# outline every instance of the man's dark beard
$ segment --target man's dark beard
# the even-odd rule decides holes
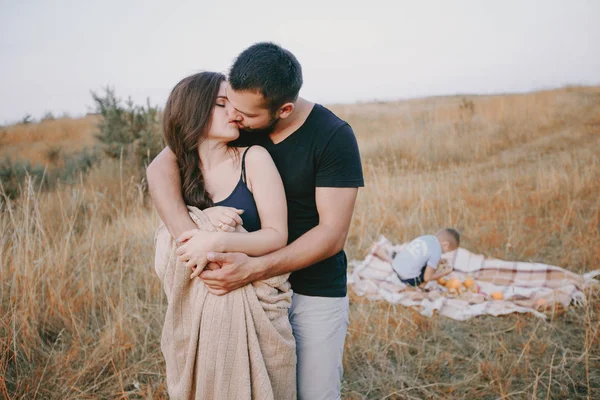
[[[277,124],[279,120],[280,119],[276,117],[272,117],[272,118],[268,125],[264,127],[260,128],[247,128],[241,129],[240,135],[241,134],[248,134],[261,136],[265,136],[270,134],[274,131]]]
[[[248,129],[240,129],[240,134],[238,138],[234,141],[230,142],[229,145],[237,147],[244,147],[255,144],[260,144],[264,140],[268,139],[268,135],[273,132],[279,120],[280,119],[273,116],[268,125],[262,128]]]

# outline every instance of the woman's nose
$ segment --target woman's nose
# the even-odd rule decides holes
[[[231,121],[239,121],[241,120],[241,116],[239,112],[230,104],[232,103],[227,102],[226,105],[226,109],[228,117],[230,120]]]

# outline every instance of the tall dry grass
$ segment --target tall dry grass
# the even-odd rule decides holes
[[[331,107],[351,124],[358,135],[367,186],[360,191],[347,246],[348,258],[361,258],[380,233],[397,242],[450,225],[461,229],[464,247],[501,258],[543,261],[581,272],[600,267],[599,185],[600,179],[600,89],[574,88],[523,95],[438,98],[386,103]],[[109,159],[81,178],[80,184],[41,193],[32,185],[0,213],[0,393],[7,398],[165,398],[164,369],[159,340],[166,302],[153,269],[153,232],[158,222],[142,186],[127,167]],[[589,292],[585,308],[551,311],[547,322],[527,316],[481,317],[464,323],[437,317],[427,319],[413,310],[360,298],[351,293],[351,318],[344,359],[343,398],[359,399],[434,398],[600,398],[600,294]]]
[[[463,98],[453,98],[369,106],[359,112],[351,107],[341,107],[336,110],[354,126],[359,134],[367,186],[359,196],[348,244],[352,256],[360,258],[381,233],[398,243],[445,226],[458,227],[462,234],[462,245],[474,251],[505,259],[541,261],[581,272],[600,267],[600,92],[596,88],[542,92],[528,95],[473,98],[474,112],[465,110]],[[521,316],[480,318],[464,323],[438,318],[428,319],[411,310],[383,303],[373,303],[352,295],[352,321],[345,357],[345,391],[347,398],[600,398],[600,330],[598,293],[589,293],[585,309],[555,310],[547,322]],[[382,108],[382,118],[365,118],[364,113],[375,115],[378,106]]]

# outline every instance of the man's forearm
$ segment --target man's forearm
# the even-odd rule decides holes
[[[196,224],[191,219],[184,201],[181,188],[182,186],[177,161],[173,153],[167,148],[160,153],[147,168],[147,177],[150,194],[154,205],[160,218],[165,224],[174,239],[186,231],[197,228]]]
[[[198,228],[189,215],[187,207],[174,202],[170,199],[165,200],[163,199],[161,204],[174,204],[170,207],[163,207],[155,206],[160,218],[164,222],[172,237],[176,239],[184,232]],[[167,198],[171,196],[163,196]],[[163,195],[164,193],[159,194]]]
[[[347,233],[341,235],[337,234],[330,228],[326,226],[318,225],[287,246],[281,249],[256,259],[259,269],[257,273],[259,279],[264,279],[305,268],[334,255],[343,249]]]

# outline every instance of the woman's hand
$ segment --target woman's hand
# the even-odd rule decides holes
[[[202,210],[209,218],[214,227],[218,230],[225,232],[235,232],[238,225],[242,225],[243,222],[240,216],[244,211],[236,208],[220,206],[215,206]]]
[[[207,232],[195,229],[185,232],[176,240],[181,244],[176,251],[176,254],[179,262],[184,263],[186,267],[191,269],[193,272],[189,279],[191,279],[199,275],[208,263],[207,254],[210,251],[215,251],[218,246],[217,240],[219,233],[215,232]]]

